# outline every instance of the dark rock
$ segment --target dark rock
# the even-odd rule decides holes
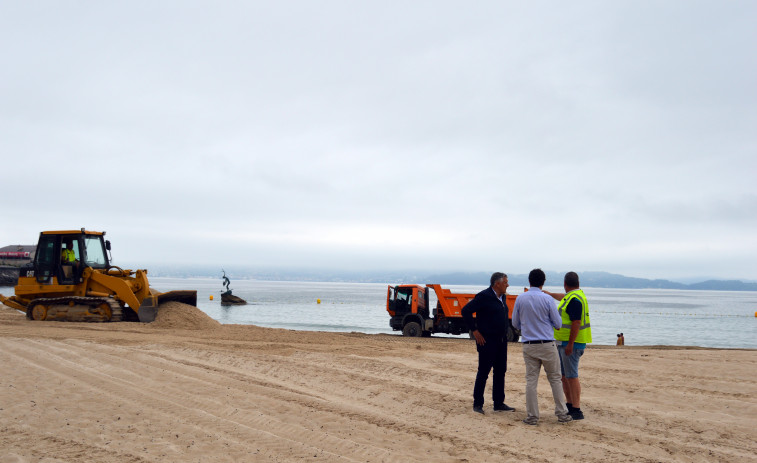
[[[221,301],[222,305],[243,305],[248,303],[243,299],[233,295],[230,290],[225,292],[221,296]]]
[[[18,267],[0,267],[0,286],[14,286],[18,283],[19,269]]]

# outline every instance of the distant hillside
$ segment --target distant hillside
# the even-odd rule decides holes
[[[751,282],[744,282],[737,280],[709,280],[703,282],[687,285],[687,289],[708,290],[716,290],[739,291],[757,291],[757,283]]]
[[[605,272],[580,272],[579,276],[582,287],[631,289],[670,289],[703,290],[748,291],[757,291],[757,283],[734,280],[712,280],[691,284],[685,284],[662,279],[648,279],[631,277]],[[476,273],[453,273],[432,275],[427,278],[427,282],[431,282],[443,284],[458,284],[462,285],[487,284],[491,273],[478,272]],[[547,278],[546,286],[562,286],[564,272],[545,271]],[[508,278],[510,286],[528,286],[528,274],[509,274]]]
[[[231,279],[252,279],[272,281],[304,281],[419,284],[434,283],[450,285],[470,285],[483,286],[488,284],[491,273],[479,272],[469,273],[459,272],[428,275],[427,271],[404,271],[392,272],[370,271],[332,271],[324,270],[280,269],[276,270],[236,266],[226,266],[225,271]],[[582,287],[634,289],[724,290],[729,291],[757,291],[757,282],[746,282],[735,280],[710,280],[691,284],[687,284],[660,279],[648,279],[631,277],[605,272],[579,272]],[[221,281],[222,272],[221,268],[198,265],[179,265],[153,264],[148,266],[149,276],[185,278],[199,277],[206,278],[217,278]],[[547,286],[562,286],[564,272],[545,271],[547,278]],[[511,287],[528,287],[527,274],[508,274]],[[140,268],[126,263],[123,268]]]

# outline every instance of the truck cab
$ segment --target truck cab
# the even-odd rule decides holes
[[[392,286],[388,286],[387,303],[387,311],[391,315],[390,324],[393,330],[401,330],[405,336],[430,336],[431,330],[424,329],[426,324],[425,321],[430,319],[429,314],[428,292],[425,287],[418,285],[400,285]]]
[[[468,328],[462,316],[462,308],[476,295],[471,293],[454,293],[438,284],[428,284],[424,286],[418,285],[389,285],[387,295],[387,311],[390,315],[390,327],[396,331],[402,331],[404,336],[429,336],[433,333],[442,333],[456,335],[468,333]],[[506,295],[505,300],[508,311],[508,318],[511,319],[516,295]],[[509,342],[517,342],[521,334],[510,325],[508,329],[507,338]],[[437,300],[435,308],[430,314],[429,294],[433,289]]]

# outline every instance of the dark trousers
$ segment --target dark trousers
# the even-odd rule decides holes
[[[484,402],[484,392],[489,373],[493,368],[493,380],[492,399],[495,406],[503,404],[505,399],[505,374],[507,367],[507,341],[505,336],[485,336],[486,343],[482,346],[477,344],[477,349],[479,357],[478,369],[475,382],[473,396],[474,399],[473,406],[483,406]]]

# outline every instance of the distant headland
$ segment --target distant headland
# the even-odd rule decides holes
[[[267,269],[225,266],[226,272],[238,279],[252,279],[270,281],[310,281],[372,283],[400,283],[415,284],[436,283],[450,285],[487,285],[491,272],[462,272],[434,273],[426,271],[341,271],[314,269]],[[633,277],[599,271],[579,272],[581,287],[629,289],[719,290],[726,291],[757,291],[757,282],[734,280],[718,280],[714,279],[688,284],[662,279],[649,279]],[[150,265],[149,270],[151,276],[184,278],[199,277],[220,277],[220,270],[204,266],[170,265]],[[547,271],[547,286],[561,286],[565,272]],[[527,274],[508,274],[509,282],[512,287],[528,286]]]
[[[757,291],[757,282],[746,282],[738,280],[709,280],[691,284],[687,284],[661,279],[649,279],[630,277],[612,273],[596,272],[579,272],[581,287],[627,289],[665,289],[743,291]],[[443,284],[473,284],[480,283],[486,274],[482,273],[451,273],[431,276],[433,281]],[[565,272],[546,271],[548,286],[561,286]],[[528,286],[528,274],[513,274],[508,275],[510,286]]]

